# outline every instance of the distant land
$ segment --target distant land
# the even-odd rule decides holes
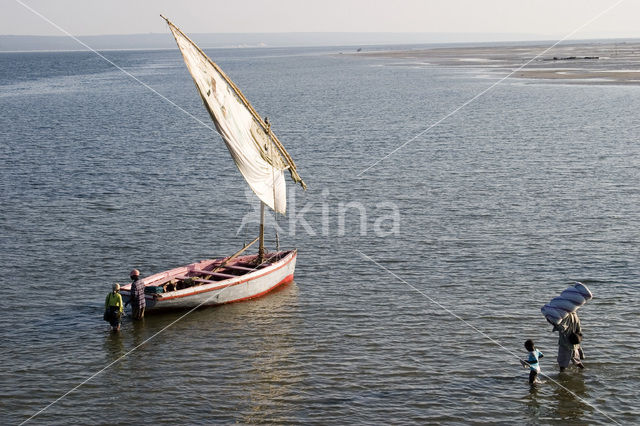
[[[392,66],[407,64],[414,66],[455,67],[468,69],[498,79],[512,72],[512,78],[534,79],[565,84],[632,85],[640,85],[640,39],[629,39],[625,40],[604,40],[561,44],[549,49],[549,45],[528,43],[494,44],[490,45],[461,47],[457,45],[433,48],[390,49],[385,51],[366,51],[350,54],[359,57],[394,59]]]
[[[336,46],[396,45],[403,44],[462,43],[549,40],[554,37],[534,34],[478,33],[455,34],[450,33],[321,33],[236,33],[188,34],[195,42],[203,48],[266,47]],[[98,50],[153,49],[176,49],[175,41],[170,33],[152,34],[81,36],[77,38],[92,48]],[[86,50],[87,49],[69,36],[46,36],[0,35],[0,50],[5,52],[18,51]]]

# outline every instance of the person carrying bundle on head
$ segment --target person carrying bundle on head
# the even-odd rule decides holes
[[[581,344],[583,337],[580,320],[577,314],[577,310],[587,302],[593,298],[593,295],[586,285],[580,282],[576,282],[561,293],[559,297],[555,297],[541,308],[541,311],[549,323],[553,324],[553,331],[559,332],[557,361],[561,372],[565,370],[571,362],[581,369],[585,367],[581,361],[585,359]]]
[[[558,348],[558,355],[557,359],[561,372],[565,370],[569,363],[573,363],[580,368],[585,368],[581,361],[585,357],[580,344],[582,340],[582,333],[580,320],[576,312],[572,312],[563,319],[559,324],[554,326],[553,331],[559,331]]]

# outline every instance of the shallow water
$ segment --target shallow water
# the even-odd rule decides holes
[[[410,139],[492,83],[477,71],[440,68],[340,55],[327,49],[207,50],[241,88],[287,146],[310,189],[305,193],[289,184],[289,215],[306,221],[278,218],[282,246],[299,248],[296,282],[258,300],[196,311],[181,319],[184,312],[150,316],[137,325],[125,318],[120,334],[110,334],[101,318],[103,299],[114,281],[124,282],[133,266],[148,274],[196,260],[230,254],[256,234],[250,225],[238,230],[243,218],[254,218],[256,199],[250,195],[218,136],[91,53],[0,54],[0,210],[1,344],[0,415],[4,423],[20,423],[84,381],[92,378],[33,419],[43,423],[117,423],[143,419],[159,423],[484,423],[631,423],[640,420],[638,343],[639,168],[640,87],[550,84],[523,80],[508,80],[425,134]],[[538,309],[576,279],[587,283],[596,297],[580,310],[585,335],[586,369],[559,375],[554,365],[556,338]],[[210,122],[177,51],[107,52],[106,56],[203,121]],[[522,343],[532,337],[546,356],[541,363],[546,382],[531,390],[514,354],[526,356]],[[405,147],[359,176],[362,171],[405,142]],[[400,216],[397,232],[392,228],[394,207]],[[390,275],[363,255],[391,270]]]

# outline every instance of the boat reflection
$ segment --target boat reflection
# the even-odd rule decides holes
[[[286,416],[295,400],[301,398],[300,383],[304,378],[304,371],[295,364],[296,343],[303,327],[302,321],[298,314],[298,286],[294,283],[267,298],[261,299],[250,307],[250,323],[255,332],[255,345],[247,360],[250,367],[247,371],[247,381],[252,384],[248,389],[246,413],[239,419],[239,423],[253,423],[257,422],[284,423],[290,421]],[[247,305],[241,304],[243,309]]]
[[[234,419],[240,423],[264,422],[277,423],[286,422],[292,401],[300,398],[300,383],[304,378],[304,369],[295,362],[304,324],[299,312],[299,288],[295,281],[257,299],[191,311],[179,311],[155,314],[137,322],[126,321],[120,333],[127,344],[127,350],[140,347],[125,358],[122,367],[148,378],[149,383],[161,377],[162,391],[168,394],[178,391],[189,394],[193,404],[213,418],[226,419],[229,413],[236,413]],[[115,341],[104,346],[112,358],[125,351]],[[191,389],[198,389],[197,393],[191,394]],[[223,389],[225,397],[220,398]]]

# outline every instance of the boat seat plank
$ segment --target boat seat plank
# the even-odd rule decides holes
[[[219,272],[215,272],[199,270],[192,270],[194,271],[190,271],[190,272],[203,275],[224,278],[234,278],[238,276],[236,275],[228,274]],[[198,278],[196,277],[191,277],[194,278]]]
[[[224,273],[216,272],[214,273],[209,273],[206,275],[210,275],[214,277],[227,278],[235,278],[238,276],[236,275],[228,274]]]
[[[210,271],[195,269],[193,270],[190,270],[189,273],[204,275],[207,275],[213,273]]]
[[[230,269],[234,269],[244,271],[253,271],[257,269],[255,268],[253,268],[241,266],[231,265],[227,265],[226,268]]]
[[[234,265],[233,267],[239,266],[241,267],[245,267],[253,271],[256,270],[272,265],[269,263],[265,262],[265,263],[257,265],[258,266],[247,263],[242,263],[239,265]]]
[[[216,283],[220,281],[215,281],[213,280],[195,277],[190,278],[193,282],[202,283]],[[209,275],[220,277],[225,279],[232,278],[237,278],[237,276],[233,275],[219,273],[215,273],[211,274],[211,272]]]
[[[194,278],[193,281],[198,283],[209,284],[217,283],[217,281],[203,279],[201,278]]]

